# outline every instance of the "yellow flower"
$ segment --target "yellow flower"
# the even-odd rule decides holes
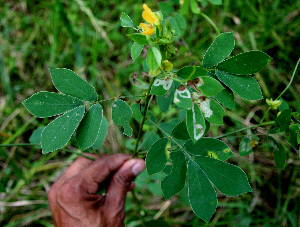
[[[144,12],[143,10],[142,16],[144,19],[146,21],[151,24],[153,24],[154,23],[156,19],[155,20],[155,15],[151,10],[146,4],[143,4]]]
[[[161,23],[162,17],[160,13],[156,13],[152,12],[152,10],[145,4],[143,4],[144,12],[143,10],[142,16],[145,21],[149,23],[149,24],[144,23],[140,23],[140,27],[141,27],[143,31],[142,34],[150,36],[155,32],[153,25],[154,24],[159,27],[161,26]]]
[[[140,23],[140,27],[141,27],[143,31],[142,34],[150,36],[153,34],[154,34],[154,28],[152,24]]]

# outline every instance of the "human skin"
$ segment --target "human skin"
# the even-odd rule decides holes
[[[141,159],[131,159],[130,155],[122,154],[118,154],[104,157],[99,159],[98,157],[90,154],[85,154],[94,157],[98,159],[95,161],[82,157],[77,158],[57,181],[53,185],[48,193],[48,198],[55,226],[59,227],[64,226],[64,227],[89,226],[89,227],[98,226],[113,227],[124,226],[125,208],[125,200],[127,192],[133,189],[134,185],[133,181],[136,176],[145,169],[145,162]],[[107,189],[105,195],[97,193],[103,189]]]

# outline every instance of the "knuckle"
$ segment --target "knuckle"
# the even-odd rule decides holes
[[[114,183],[127,188],[130,186],[131,182],[131,181],[127,179],[127,177],[121,174],[116,174],[113,178]]]

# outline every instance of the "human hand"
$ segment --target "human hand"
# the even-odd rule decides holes
[[[134,186],[133,180],[139,173],[145,169],[145,162],[141,159],[130,159],[130,155],[122,154],[107,156],[94,161],[79,156],[51,188],[48,194],[48,198],[53,216],[55,226],[70,226],[74,227],[78,226],[82,227],[87,226],[91,227],[94,226],[116,227],[125,225],[123,223],[125,215],[125,200],[127,191],[132,190]],[[97,194],[101,189],[106,189],[106,195]],[[86,154],[90,156],[97,157],[90,154]]]

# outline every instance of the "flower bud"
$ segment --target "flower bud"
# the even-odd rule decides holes
[[[161,71],[161,69],[159,68],[154,71],[152,70],[149,71],[149,75],[153,77],[155,77],[159,75]]]
[[[171,71],[173,68],[173,64],[167,60],[164,60],[163,63],[163,69],[166,71]]]
[[[266,101],[267,105],[271,106],[269,107],[275,110],[275,109],[279,109],[277,108],[281,105],[282,101],[283,100],[274,100],[273,102],[272,97],[269,101],[269,99],[266,99]]]

